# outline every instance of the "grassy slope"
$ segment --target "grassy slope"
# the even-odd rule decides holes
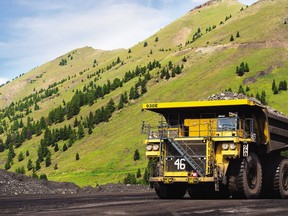
[[[258,77],[256,82],[249,85],[251,93],[266,91],[269,105],[283,112],[288,114],[288,92],[282,92],[278,95],[272,95],[271,86],[273,78],[278,82],[284,79],[288,80],[287,43],[287,28],[284,24],[286,6],[285,0],[269,1],[264,1],[254,5],[240,12],[241,4],[235,1],[227,0],[220,3],[213,3],[207,6],[193,10],[161,30],[147,39],[148,46],[144,48],[142,42],[131,48],[132,52],[128,54],[127,50],[103,51],[95,50],[88,47],[69,52],[73,55],[73,60],[69,61],[67,66],[62,67],[58,65],[62,58],[66,58],[69,53],[35,69],[0,89],[2,94],[0,103],[7,104],[7,100],[15,100],[32,93],[34,89],[47,88],[48,84],[76,74],[76,76],[62,84],[60,88],[60,97],[51,98],[40,104],[41,109],[31,115],[35,120],[39,118],[52,108],[61,104],[63,99],[67,102],[73,95],[72,89],[80,89],[92,80],[87,80],[87,75],[93,73],[96,69],[105,67],[119,56],[125,64],[103,73],[100,80],[95,83],[101,85],[108,79],[112,80],[116,77],[122,78],[126,71],[132,70],[138,65],[145,65],[154,59],[161,60],[161,65],[166,65],[170,60],[175,63],[182,64],[181,59],[185,56],[188,60],[184,65],[184,73],[168,81],[157,78],[157,69],[152,72],[156,75],[148,84],[148,92],[137,101],[132,102],[122,110],[115,113],[109,123],[101,124],[94,129],[92,135],[86,136],[67,151],[53,154],[52,159],[52,165],[48,168],[42,168],[40,172],[48,174],[49,179],[60,181],[73,181],[82,186],[121,181],[128,171],[136,173],[138,168],[142,168],[142,174],[146,163],[144,156],[144,146],[141,141],[146,137],[140,133],[141,122],[145,120],[151,123],[156,123],[160,117],[148,112],[141,112],[141,106],[142,102],[196,100],[205,98],[209,95],[222,91],[230,87],[236,91],[245,78],[253,77],[260,71],[264,71],[274,65],[274,70],[266,76]],[[136,78],[90,107],[83,107],[78,117],[83,116],[106,104],[111,97],[117,102],[119,95],[134,85],[138,78]],[[15,150],[17,155],[29,149],[31,160],[36,160],[40,138],[34,138],[30,141],[25,142],[21,148]],[[248,62],[251,71],[240,78],[235,75],[235,69],[242,61]],[[200,26],[203,36],[191,44],[184,46],[186,41],[190,40]],[[135,164],[133,157],[135,149],[139,149],[142,159]],[[28,158],[19,163],[14,159],[15,164],[12,169],[27,164]],[[229,41],[231,34],[235,35],[238,30],[241,36],[233,42]],[[7,152],[0,154],[0,165],[4,166]],[[35,83],[27,83],[27,79],[33,79],[42,72],[42,78],[37,78]],[[217,24],[217,28],[207,34],[204,29]],[[72,124],[74,119],[52,127],[58,128],[68,123]],[[231,14],[232,18],[226,21],[223,26],[218,24]],[[100,64],[95,68],[91,68],[95,58]],[[80,154],[80,160],[76,162],[75,157],[76,153]],[[22,86],[21,90],[14,90],[18,85]],[[57,163],[59,169],[55,171],[53,167]],[[81,76],[78,72],[88,70]],[[60,148],[64,143],[59,143]],[[165,51],[159,51],[163,47]],[[157,36],[159,41],[155,42]],[[149,54],[152,49],[153,54]],[[10,96],[7,92],[12,92]]]

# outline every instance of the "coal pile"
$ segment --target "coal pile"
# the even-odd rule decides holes
[[[40,180],[20,174],[5,171],[0,169],[0,195],[9,195],[32,194],[72,194],[80,192],[81,188],[73,183],[67,183],[55,182],[44,180]]]
[[[0,196],[5,195],[43,194],[67,194],[86,193],[84,194],[93,193],[110,193],[135,192],[139,192],[150,191],[149,186],[140,185],[118,184],[113,184],[101,185],[94,188],[89,186],[82,188],[77,185],[73,183],[67,182],[57,182],[44,180],[40,180],[20,174],[10,172],[0,169]]]
[[[255,98],[249,97],[247,95],[240,93],[239,94],[237,93],[232,92],[228,91],[227,92],[223,92],[218,94],[214,94],[208,97],[207,100],[227,100],[244,99],[248,99],[257,103],[257,104],[261,104],[261,102]]]
[[[248,97],[247,95],[240,93],[236,93],[228,91],[227,92],[223,92],[218,94],[214,94],[208,97],[207,100],[211,101],[214,100],[232,100],[243,99],[247,99],[256,103],[257,104],[267,108],[269,111],[275,113],[275,114],[283,116],[283,113],[280,112],[266,105],[264,105],[257,99],[253,97]]]

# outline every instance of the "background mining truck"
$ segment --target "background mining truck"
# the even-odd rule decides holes
[[[155,188],[157,195],[161,198],[182,198],[188,192],[191,198],[227,198],[231,196],[235,198],[256,198],[261,197],[288,198],[288,159],[282,156],[284,150],[288,149],[288,118],[281,115],[262,105],[247,99],[238,99],[236,100],[202,101],[190,102],[152,103],[143,104],[143,110],[149,110],[162,115],[162,120],[158,126],[154,128],[143,123],[142,129],[148,133],[148,137],[145,141],[146,149],[146,155],[149,160],[150,168],[150,186]]]

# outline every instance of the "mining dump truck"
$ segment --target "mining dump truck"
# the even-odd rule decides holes
[[[250,99],[237,99],[235,100],[227,100],[159,103],[147,103],[142,105],[142,110],[148,110],[160,114],[161,118],[155,127],[144,122],[141,129],[149,135],[145,141],[146,149],[146,156],[149,160],[150,187],[154,188],[158,197],[163,199],[172,198],[183,198],[187,191],[189,196],[196,199],[211,198],[246,198],[250,199],[263,197],[268,198],[288,198],[288,159],[284,156],[288,147],[288,118]]]

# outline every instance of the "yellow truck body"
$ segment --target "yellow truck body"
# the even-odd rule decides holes
[[[239,99],[235,100],[196,101],[186,102],[148,103],[142,104],[142,110],[148,110],[163,115],[163,121],[155,128],[146,125],[148,137],[145,141],[146,149],[146,155],[149,160],[150,168],[150,185],[155,188],[157,195],[161,198],[176,198],[183,197],[187,190],[191,198],[204,196],[208,198],[217,197],[256,198],[265,194],[284,198],[288,197],[288,183],[275,186],[275,180],[281,168],[283,182],[288,182],[288,161],[285,157],[281,156],[282,152],[288,148],[288,118],[252,100],[246,99]]]

